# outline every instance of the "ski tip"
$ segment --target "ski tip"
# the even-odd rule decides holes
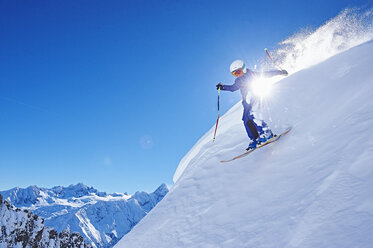
[[[219,162],[222,163],[226,163],[234,160],[225,161],[227,160],[223,160]]]

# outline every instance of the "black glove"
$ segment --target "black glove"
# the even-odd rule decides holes
[[[223,85],[219,82],[216,86],[217,90],[222,89],[223,89]]]
[[[285,70],[281,70],[281,75],[288,76],[288,72]]]

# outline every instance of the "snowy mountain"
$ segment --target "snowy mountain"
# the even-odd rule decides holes
[[[20,188],[14,188],[10,190],[0,192],[6,200],[11,204],[22,209],[29,210],[41,217],[45,218],[45,225],[52,227],[60,232],[69,227],[72,232],[78,232],[94,247],[112,247],[116,242],[133,228],[168,192],[167,186],[163,184],[153,193],[138,192],[133,195],[129,195],[125,193],[106,194],[86,185],[80,183],[66,187],[57,186],[49,189],[32,186],[24,189]]]
[[[119,248],[138,247],[146,248],[155,247],[173,248],[180,247],[222,247],[226,248],[249,247],[287,247],[370,248],[373,243],[373,162],[373,45],[372,12],[359,13],[347,10],[312,33],[293,36],[284,42],[274,55],[283,55],[275,64],[289,70],[290,76],[266,81],[272,88],[270,95],[262,98],[257,110],[277,134],[287,126],[293,126],[292,131],[279,141],[255,151],[247,157],[228,163],[219,163],[224,159],[228,159],[243,152],[249,142],[242,124],[242,106],[239,102],[221,118],[215,143],[212,142],[214,127],[209,130],[182,159],[174,175],[175,184],[165,198],[129,233],[115,247]],[[220,94],[223,102],[225,94],[233,94],[227,91]]]
[[[86,244],[82,236],[78,233],[71,233],[69,229],[64,230],[60,233],[51,228],[44,225],[44,219],[27,210],[22,210],[13,206],[6,201],[5,202],[0,194],[0,247],[44,247],[55,248],[72,247],[76,248],[91,247],[89,244]]]

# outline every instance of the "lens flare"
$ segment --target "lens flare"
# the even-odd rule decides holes
[[[272,81],[265,78],[257,78],[256,80],[252,82],[251,87],[252,93],[261,98],[264,98],[269,97],[272,89]]]

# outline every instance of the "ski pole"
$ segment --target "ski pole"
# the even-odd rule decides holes
[[[277,67],[281,70],[284,70],[274,62],[267,49],[266,47],[265,49],[264,49],[266,53],[274,65]]]
[[[213,140],[214,143],[215,139],[215,138],[218,125],[220,115],[219,110],[219,105],[220,91],[220,86],[218,89],[218,102],[217,100],[218,108],[218,115],[216,124],[215,129]]]

